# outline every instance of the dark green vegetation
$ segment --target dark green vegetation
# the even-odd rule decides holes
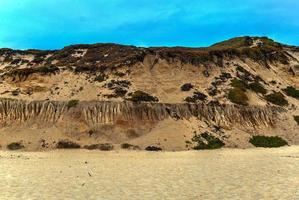
[[[257,40],[258,39],[262,42],[259,46],[273,47],[274,48],[281,49],[282,45],[266,37],[253,37],[246,36],[242,37],[237,37],[221,42],[215,44],[210,47],[222,49],[233,48],[237,49],[251,47],[249,46],[253,45],[253,40]]]
[[[95,150],[108,151],[113,150],[113,145],[108,143],[103,143],[105,144],[97,144],[87,145],[83,147],[86,149],[91,150]]]
[[[98,82],[102,82],[106,80],[108,77],[106,75],[102,74],[98,74],[94,79],[94,81]]]
[[[80,148],[80,145],[72,141],[68,140],[62,140],[58,142],[56,147],[59,149],[76,149]]]
[[[127,99],[134,102],[157,102],[159,101],[157,97],[152,96],[149,94],[142,91],[136,91],[133,93],[128,95],[132,96],[131,97]]]
[[[111,80],[111,81],[105,84],[105,86],[109,89],[114,89],[118,87],[129,88],[129,87],[131,84],[131,82],[126,80]]]
[[[297,123],[299,126],[299,116],[294,116],[294,119]]]
[[[241,79],[234,78],[231,82],[231,86],[235,88],[238,88],[244,91],[245,91],[247,90],[249,86],[248,86],[247,82],[243,81],[245,80],[239,80]]]
[[[18,90],[14,90],[11,92],[12,96],[18,96],[20,94],[20,90],[16,89]]]
[[[243,37],[239,37],[233,38],[229,40],[215,44],[209,48],[211,49],[215,49],[224,51],[225,50],[229,50],[233,49],[235,50],[234,54],[237,55],[242,58],[242,57],[246,57],[261,63],[267,65],[267,61],[273,62],[276,61],[280,62],[284,64],[288,64],[288,59],[287,55],[283,52],[283,46],[280,44],[266,37],[250,37],[247,36]],[[255,47],[251,47],[253,44],[254,40],[259,40],[260,42]]]
[[[259,81],[259,78],[255,76],[252,76],[248,71],[243,68],[239,66],[238,65],[237,70],[238,71],[242,73],[241,79],[235,78],[231,81],[231,86],[234,88],[229,91],[228,98],[231,102],[241,105],[248,105],[247,100],[248,102],[248,98],[245,92],[248,90],[265,95],[267,91]],[[249,83],[248,79],[249,80],[253,80],[253,82]]]
[[[284,146],[289,144],[283,139],[277,136],[270,136],[272,137],[264,136],[254,136],[248,141],[256,147],[265,147],[270,148],[275,147],[279,147]]]
[[[191,83],[187,83],[181,86],[181,91],[189,91],[194,87]]]
[[[285,99],[283,94],[279,92],[274,92],[270,94],[265,96],[265,97],[267,101],[279,106],[286,106],[288,105],[288,101]]]
[[[127,143],[123,143],[122,145],[121,143],[121,148],[123,149],[136,150],[140,150],[140,147],[138,146]]]
[[[12,150],[19,150],[24,148],[24,145],[19,142],[14,142],[12,143],[11,143],[7,145],[7,149]]]
[[[69,109],[77,106],[79,102],[79,100],[70,100],[67,104],[67,108]]]
[[[251,83],[248,85],[249,89],[257,93],[264,94],[268,93],[267,92],[267,90],[258,82],[255,82]]]
[[[288,87],[284,89],[283,90],[287,95],[294,98],[299,99],[299,90],[291,86]]]
[[[186,97],[185,101],[189,103],[193,103],[205,101],[207,98],[208,97],[204,94],[200,92],[197,91],[192,94],[194,95],[190,97]]]
[[[196,143],[196,144],[193,148],[193,149],[198,150],[213,149],[217,149],[222,148],[225,144],[218,138],[217,138],[209,133],[207,132],[205,132],[201,134],[195,134],[193,138],[192,137],[192,142]]]
[[[147,151],[162,151],[162,148],[154,146],[149,146],[144,149]]]
[[[58,71],[59,73],[59,68],[55,66],[51,65],[49,66],[45,66],[32,68],[16,69],[6,74],[6,76],[16,77],[25,78],[26,78],[31,75],[37,73],[44,75],[48,75],[57,73]]]
[[[228,94],[228,99],[232,102],[236,104],[243,105],[248,105],[248,98],[246,94],[242,89],[238,88],[234,88],[230,90]]]

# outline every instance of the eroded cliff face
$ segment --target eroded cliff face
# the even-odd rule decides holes
[[[239,125],[251,127],[260,126],[274,126],[278,118],[280,113],[285,112],[285,110],[278,107],[237,106],[233,105],[203,104],[174,104],[152,103],[115,102],[82,102],[72,107],[68,107],[68,102],[40,101],[34,101],[30,102],[21,100],[5,99],[0,99],[0,122],[3,127],[13,125],[21,125],[30,122],[52,125],[71,117],[75,120],[85,123],[91,127],[97,124],[116,124],[121,121],[123,122],[140,124],[150,122],[159,122],[171,118],[175,120],[188,120],[193,117],[197,119],[214,125],[227,127],[235,125]]]

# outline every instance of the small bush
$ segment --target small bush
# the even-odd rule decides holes
[[[279,147],[284,146],[289,144],[283,139],[277,136],[273,136],[269,137],[265,136],[254,136],[248,141],[256,147],[269,147],[267,148],[275,147]]]
[[[18,96],[20,94],[20,90],[16,89],[18,90],[15,90],[11,92],[12,96]]]
[[[262,94],[266,94],[267,92],[267,90],[258,82],[252,82],[254,83],[250,83],[249,86],[250,90],[254,91],[254,92]]]
[[[243,80],[241,80],[236,78],[231,81],[231,85],[232,87],[242,89],[240,90],[246,91],[248,88],[249,87],[247,83]]]
[[[127,90],[120,87],[116,87],[114,90],[115,95],[118,97],[124,97],[126,95],[127,91]]]
[[[101,74],[97,75],[94,79],[94,81],[98,82],[102,82],[106,80],[107,78],[107,76],[103,74]]]
[[[238,88],[234,88],[230,90],[228,95],[228,99],[232,102],[236,104],[243,105],[248,105],[248,98],[246,94],[242,89]]]
[[[144,149],[147,151],[162,151],[162,148],[154,146],[149,146]]]
[[[140,147],[138,146],[126,143],[122,143],[124,144],[121,144],[121,148],[124,149],[136,150],[140,150]]]
[[[193,94],[194,95],[190,97],[186,97],[185,101],[189,103],[195,103],[199,101],[204,101],[208,98],[207,97],[206,95],[202,93],[197,91],[198,92],[194,92]]]
[[[131,98],[127,99],[135,102],[157,102],[159,101],[157,97],[152,96],[142,91],[135,91],[132,95],[131,93]]]
[[[133,145],[127,143],[123,143],[122,145],[121,143],[121,148],[124,149],[128,149],[132,147]]]
[[[59,68],[55,66],[51,65],[52,66],[44,66],[36,69],[37,71],[38,72],[45,75],[48,74],[54,74],[59,71]]]
[[[217,149],[221,148],[225,145],[220,139],[215,137],[207,132],[205,132],[199,135],[197,134],[196,133],[192,139],[192,141],[196,143],[196,145],[192,148],[196,150],[213,149]]]
[[[15,142],[8,144],[7,147],[9,150],[19,150],[24,148],[24,145],[19,142]]]
[[[282,90],[287,94],[287,95],[293,97],[297,99],[299,99],[299,90],[291,86],[288,87]]]
[[[187,83],[181,86],[181,91],[189,91],[194,87],[191,83]]]
[[[129,87],[131,84],[131,82],[126,80],[111,80],[111,81],[105,84],[105,86],[109,89],[115,89],[117,87],[129,88]]]
[[[273,93],[266,96],[266,99],[267,101],[279,106],[284,106],[288,105],[288,101],[284,98],[283,94],[279,92],[273,92]]]
[[[67,140],[62,140],[58,142],[56,147],[59,149],[76,149],[80,148],[80,145],[74,142]]]
[[[70,100],[67,104],[67,108],[69,109],[77,106],[79,102],[79,100]]]
[[[299,126],[299,116],[294,116],[294,119],[297,123]]]
[[[87,145],[83,147],[86,149],[91,150],[95,150],[108,151],[113,150],[113,145],[108,143],[104,143],[106,144],[97,144]]]

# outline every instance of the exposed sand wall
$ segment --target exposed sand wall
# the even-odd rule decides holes
[[[67,102],[47,101],[28,101],[8,99],[0,99],[0,122],[2,127],[30,122],[41,123],[54,124],[58,122],[62,122],[70,118],[83,122],[90,126],[98,124],[114,124],[118,121],[135,122],[155,122],[164,120],[170,118],[177,120],[184,119],[189,119],[195,117],[202,121],[221,126],[229,126],[233,124],[240,124],[251,127],[260,126],[273,126],[280,112],[283,112],[283,109],[276,107],[239,106],[233,105],[203,104],[175,104],[153,103],[114,102],[81,102],[76,106],[68,109]]]

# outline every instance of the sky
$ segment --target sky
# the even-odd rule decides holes
[[[117,43],[148,47],[149,46],[184,46],[195,47],[208,46],[212,44],[232,37],[249,35],[254,36],[267,36],[280,42],[299,46],[299,19],[298,15],[299,5],[299,0],[171,0],[0,0],[0,48],[6,47],[17,49],[58,49],[71,44],[108,43]]]

